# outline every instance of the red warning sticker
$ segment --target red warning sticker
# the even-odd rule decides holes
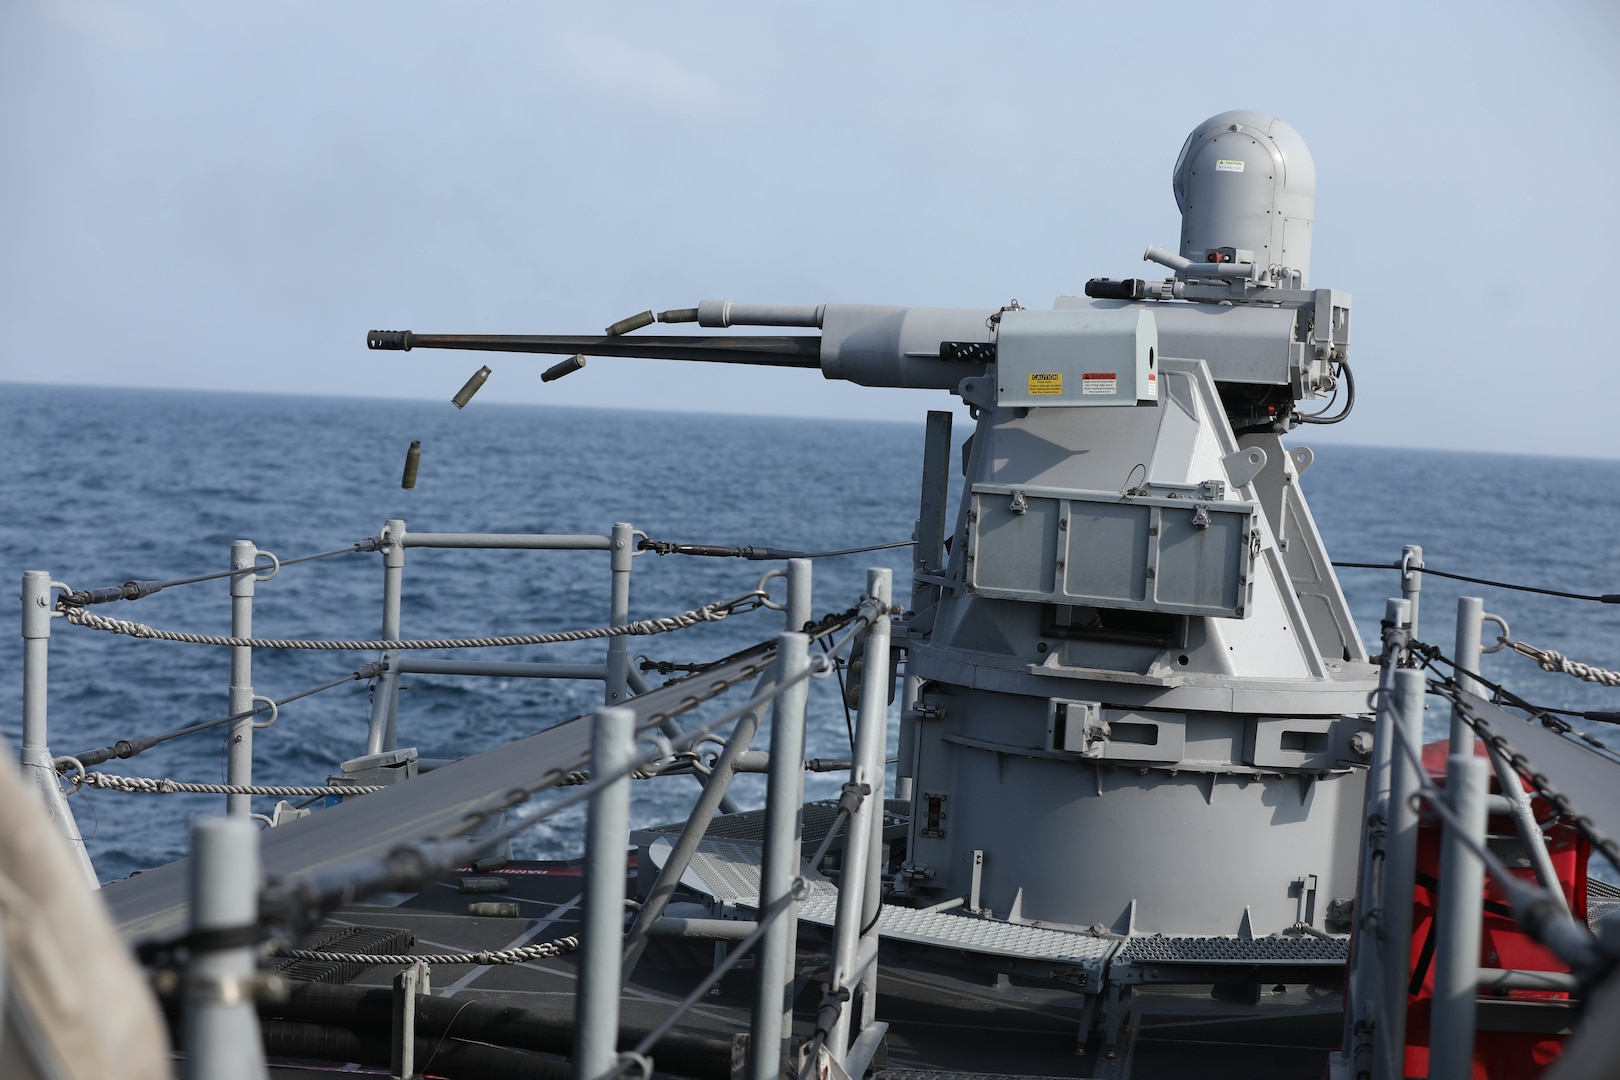
[[[1111,395],[1117,393],[1117,377],[1115,372],[1088,372],[1082,374],[1082,395]]]

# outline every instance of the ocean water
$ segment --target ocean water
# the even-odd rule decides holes
[[[399,516],[415,531],[602,533],[619,520],[662,540],[822,551],[909,538],[914,524],[922,448],[922,421],[875,423],[627,412],[376,400],[0,385],[0,577],[11,597],[24,569],[42,569],[78,589],[227,569],[231,542],[242,537],[284,558],[347,546]],[[1393,562],[1406,542],[1422,544],[1430,567],[1583,593],[1620,593],[1620,462],[1326,446],[1301,482],[1334,559]],[[225,715],[229,651],[111,636],[55,622],[50,657],[50,747],[64,755]],[[605,624],[608,572],[605,553],[409,551],[402,621],[405,637],[519,634]],[[412,676],[401,701],[400,740],[428,757],[454,757],[489,749],[600,705],[600,684]],[[253,618],[257,636],[372,638],[380,629],[381,557],[350,554],[290,567],[257,588]],[[1456,596],[1480,594],[1520,638],[1600,666],[1620,667],[1620,608],[1426,579],[1419,636],[1451,651]],[[81,791],[70,800],[103,881],[183,855],[187,819],[222,809],[222,797]],[[284,707],[275,726],[255,734],[255,781],[270,784],[315,784],[364,750],[369,688],[354,682]],[[632,616],[666,615],[750,591],[771,564],[646,554],[635,562]],[[230,620],[227,582],[217,579],[97,610],[165,628],[227,634]],[[711,659],[777,633],[778,616],[760,611],[674,635],[632,640],[632,652],[681,663]],[[1529,661],[1506,652],[1485,658],[1484,673],[1547,707],[1620,710],[1620,692],[1541,672]],[[224,780],[223,727],[102,767],[108,771],[204,782]],[[276,699],[343,676],[373,657],[344,652],[257,653],[255,691]],[[893,566],[897,596],[910,595],[907,549],[817,560],[817,611],[844,610],[861,593],[867,566]],[[1375,642],[1384,599],[1400,588],[1392,571],[1344,570],[1341,579],[1366,641]],[[812,690],[809,755],[847,757],[849,734],[835,685]],[[0,731],[15,746],[21,723],[21,645],[14,620],[0,642]],[[674,778],[635,784],[633,813],[641,824],[683,817],[696,783]],[[555,858],[579,851],[579,812],[550,817],[522,836],[520,854]],[[601,644],[487,651],[504,659],[597,660]],[[424,445],[418,488],[398,487],[409,440]],[[835,794],[838,776],[809,776],[810,798]],[[758,804],[762,778],[740,778],[738,800]],[[1617,745],[1620,730],[1588,723],[1584,728]],[[1430,732],[1443,732],[1446,716],[1435,709]]]

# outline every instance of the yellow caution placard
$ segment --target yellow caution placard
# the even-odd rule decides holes
[[[1027,393],[1032,396],[1060,396],[1063,392],[1063,377],[1061,373],[1055,372],[1032,373],[1027,376]]]

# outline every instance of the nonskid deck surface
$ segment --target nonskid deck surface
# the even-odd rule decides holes
[[[925,949],[902,948],[880,968],[878,1017],[889,1022],[888,1067],[895,1080],[953,1076],[1071,1077],[1088,1075],[1096,1063],[1074,1053],[1083,997],[1061,986],[966,966]],[[1319,1077],[1339,1028],[1336,998],[1296,987],[1242,1016],[1204,992],[1155,991],[1144,997],[1133,1077],[1232,1076]],[[328,925],[405,931],[417,939],[409,951],[421,954],[512,948],[578,933],[584,883],[577,863],[513,863],[495,872],[509,887],[499,895],[460,893],[459,874],[414,895],[383,896],[333,912]],[[565,1027],[573,1021],[576,957],[564,956],[505,966],[433,965],[432,994],[454,1000],[484,1002],[541,1014]],[[705,941],[654,939],[622,998],[622,1027],[642,1033],[657,1025],[712,968],[715,947]],[[720,1041],[747,1031],[754,990],[753,970],[745,961],[676,1026],[677,1032]],[[795,1007],[794,1034],[811,1036],[825,956],[816,920],[802,920],[799,971],[810,975]],[[352,987],[390,988],[398,966],[380,965],[365,969],[346,983]],[[467,904],[492,900],[518,905],[518,918],[469,917]],[[905,917],[922,913],[892,909]]]

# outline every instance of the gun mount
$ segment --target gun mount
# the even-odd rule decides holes
[[[819,330],[802,336],[634,335],[653,315],[628,318],[601,337],[441,335],[372,331],[371,349],[439,348],[653,358],[807,368],[864,386],[948,389],[971,407],[978,425],[962,451],[963,489],[954,530],[945,528],[950,413],[931,413],[911,609],[895,640],[907,656],[896,797],[912,799],[913,815],[897,889],[923,905],[965,896],[993,918],[1123,933],[1263,935],[1299,924],[1320,928],[1331,903],[1353,897],[1368,699],[1377,682],[1298,484],[1313,455],[1280,440],[1296,423],[1343,419],[1300,412],[1299,405],[1349,387],[1349,296],[1305,287],[1315,178],[1308,151],[1290,127],[1259,113],[1216,115],[1192,133],[1176,167],[1175,193],[1184,215],[1180,255],[1150,247],[1147,257],[1176,271],[1162,282],[1092,278],[1083,297],[1059,297],[1053,309],[747,305],[715,300],[659,313],[656,321],[718,329],[767,325]]]

